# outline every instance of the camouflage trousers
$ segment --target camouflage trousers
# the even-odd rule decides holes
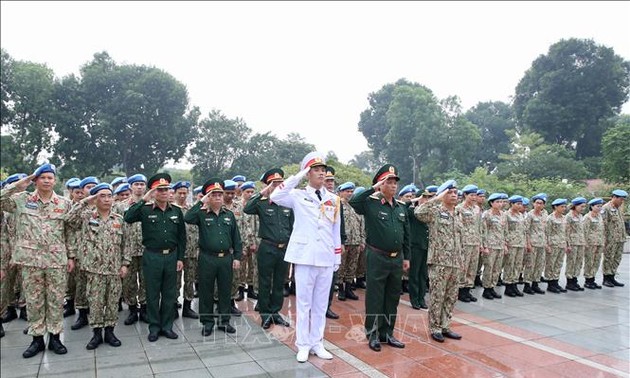
[[[337,283],[352,282],[355,278],[355,273],[356,275],[358,261],[360,254],[360,245],[346,245],[344,251],[341,256],[341,263],[337,272]],[[405,279],[406,275],[403,275],[403,279]]]
[[[192,301],[194,298],[194,284],[196,280],[197,276],[197,270],[198,260],[197,258],[185,257],[184,262],[184,267],[182,271],[177,272],[177,292],[178,296],[181,291],[182,287],[182,274],[184,279],[183,282],[184,291],[183,292],[183,296],[184,300],[188,301]]]
[[[577,278],[579,275],[583,265],[584,259],[584,245],[572,245],[570,252],[566,253],[566,267],[565,272],[566,278]]]
[[[122,286],[120,277],[117,275],[104,275],[95,273],[85,272],[86,277],[90,311],[88,316],[88,320],[91,328],[97,328],[112,327],[116,326],[118,319],[118,300],[121,294]]]
[[[364,248],[360,251],[359,256],[357,262],[357,266],[356,270],[355,275],[358,278],[365,278],[366,276],[367,269],[366,254],[366,248]]]
[[[502,249],[489,249],[489,254],[482,254],[483,266],[483,271],[482,284],[484,288],[491,288],[495,287],[498,281],[499,276],[501,272],[504,250]]]
[[[128,273],[122,281],[122,285],[123,297],[126,303],[131,307],[135,307],[139,304],[146,304],[146,295],[145,280],[142,265],[143,256],[133,256],[130,264],[128,268]]]
[[[508,253],[504,258],[504,279],[503,281],[507,284],[513,284],[518,282],[519,275],[523,270],[523,263],[524,247],[509,247]]]
[[[245,283],[249,287],[255,287],[255,288],[259,287],[258,278],[258,264],[256,254],[250,251],[247,254],[243,260],[245,264],[244,269],[245,275],[244,280],[245,278]]]
[[[474,285],[474,281],[478,266],[480,253],[479,250],[479,245],[462,245],[463,257],[463,263],[462,268],[460,271],[459,285],[463,288],[472,288]]]
[[[549,280],[558,280],[560,276],[561,266],[562,268],[565,252],[565,248],[555,246],[551,246],[549,251],[546,256],[545,273],[545,278]]]
[[[450,329],[452,315],[453,309],[457,300],[459,285],[460,269],[453,267],[449,267],[437,265],[429,265],[428,269],[431,286],[430,292],[430,302],[428,311],[429,321],[429,328],[431,333],[446,331]]]
[[[242,282],[244,281],[243,276],[244,276],[243,272],[244,270],[242,265],[237,271],[237,269],[233,269],[233,274],[231,287],[232,299],[236,299],[238,297],[239,293],[239,287],[242,287]],[[215,294],[218,299],[218,285],[215,290]]]
[[[23,307],[25,304],[24,290],[22,290],[22,279],[21,266],[12,264],[5,271],[5,275],[0,292],[0,315],[3,314],[8,306]]]
[[[599,268],[600,263],[602,258],[602,253],[605,246],[586,246],[584,253],[584,277],[588,279],[589,278],[594,278]]]
[[[22,266],[22,274],[25,294],[28,311],[28,319],[29,329],[28,334],[32,336],[43,336],[48,332],[54,334],[59,334],[63,329],[63,305],[65,286],[67,276],[65,268],[51,268],[45,269],[26,266]]]
[[[615,275],[617,271],[618,267],[621,262],[624,242],[611,242],[606,244],[604,248],[603,271],[603,275]]]
[[[532,247],[531,252],[525,251],[524,260],[524,272],[523,274],[525,283],[539,282],[541,276],[545,265],[545,247]]]
[[[78,309],[87,309],[89,305],[87,295],[87,277],[86,272],[79,267],[75,267],[73,271],[75,274],[75,282],[76,284],[74,300],[75,300],[75,307]]]

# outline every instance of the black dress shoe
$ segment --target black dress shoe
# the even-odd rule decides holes
[[[414,304],[412,304],[412,308],[416,310],[420,310],[421,309],[420,305]]]
[[[450,330],[448,330],[442,332],[442,335],[447,338],[458,340],[462,338],[462,336]]]
[[[170,330],[163,330],[159,333],[165,337],[169,339],[177,339],[178,337],[178,336],[174,331]]]
[[[202,328],[202,332],[201,332],[203,336],[209,336],[212,334],[214,326],[213,324],[204,324]]]
[[[150,342],[154,342],[158,340],[158,333],[152,332],[150,332],[148,336],[148,341]]]
[[[287,327],[291,326],[290,325],[287,321],[282,318],[282,316],[276,313],[271,316],[273,323],[277,325],[281,325]]]
[[[439,332],[434,332],[436,333],[432,333],[431,336],[434,340],[441,343],[445,341],[443,334]]]
[[[232,325],[228,324],[224,324],[217,326],[217,329],[221,330],[227,333],[235,333],[236,331],[236,330]]]
[[[388,336],[384,339],[378,341],[385,342],[392,347],[401,348],[405,348],[405,344],[395,338],[396,337],[390,336]]]
[[[270,316],[268,316],[261,321],[261,325],[263,329],[268,329],[271,327],[272,321],[272,317]]]
[[[339,319],[339,315],[338,315],[335,313],[329,308],[328,307],[326,314],[326,318],[333,319]]]
[[[381,351],[381,346],[380,342],[377,338],[373,338],[369,340],[369,348],[374,351],[379,352]]]

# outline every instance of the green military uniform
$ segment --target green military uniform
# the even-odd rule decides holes
[[[392,199],[392,204],[388,203],[381,193],[376,193],[372,187],[352,197],[349,202],[358,214],[364,215],[366,234],[367,286],[366,295],[366,310],[365,331],[370,340],[377,338],[383,341],[392,338],[397,316],[397,308],[402,287],[402,267],[403,259],[408,260],[410,256],[409,222],[406,208],[403,202]],[[387,164],[379,170],[373,180],[374,184],[391,175],[397,178],[397,171],[394,166]]]
[[[206,207],[199,201],[186,213],[185,222],[197,226],[199,231],[199,302],[200,322],[204,325],[204,329],[212,329],[215,323],[215,318],[219,315],[219,324],[224,326],[229,324],[230,314],[230,290],[233,278],[233,260],[241,260],[242,250],[242,242],[234,214],[223,206],[217,213]],[[215,281],[218,288],[218,306],[219,314],[214,314],[214,301]],[[203,190],[204,195],[213,188],[206,183]],[[216,186],[223,186],[217,182]]]
[[[141,222],[142,232],[142,243],[145,248],[142,259],[142,268],[146,285],[147,309],[147,316],[149,324],[149,330],[151,334],[172,331],[173,317],[173,305],[177,299],[176,286],[176,269],[177,261],[184,261],[186,246],[186,231],[182,212],[180,208],[167,203],[165,210],[160,209],[155,203],[141,200],[129,207],[124,216],[125,222],[130,223]],[[154,180],[157,175],[148,181],[151,188],[152,179]]]
[[[269,199],[258,193],[251,197],[244,207],[244,212],[248,214],[257,215],[259,222],[258,236],[260,241],[256,255],[258,266],[258,281],[259,285],[258,298],[258,306],[263,322],[276,314],[282,309],[283,301],[283,286],[288,268],[288,263],[284,259],[286,248],[293,229],[294,217],[293,210],[276,204]],[[264,174],[261,181],[266,184],[274,180],[281,180],[284,174],[281,169],[271,169]]]
[[[410,246],[411,254],[410,258],[409,283],[409,293],[411,305],[414,309],[427,308],[424,298],[427,290],[428,267],[427,262],[429,243],[429,229],[427,224],[418,220],[414,214],[416,206],[408,206],[408,212],[410,227]]]

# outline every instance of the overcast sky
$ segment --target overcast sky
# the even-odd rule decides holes
[[[219,109],[230,118],[241,117],[256,132],[271,131],[281,138],[293,130],[324,152],[331,150],[345,163],[368,146],[357,125],[361,111],[368,107],[367,95],[402,77],[420,83],[431,89],[439,99],[457,94],[465,111],[481,101],[509,101],[520,78],[538,56],[547,53],[550,45],[564,38],[589,38],[614,49],[617,54],[630,61],[630,2],[399,2],[225,2],[11,2],[1,1],[1,46],[15,59],[45,63],[60,77],[78,71],[80,66],[91,60],[94,53],[106,50],[118,64],[151,65],[163,69],[187,86],[191,104],[200,107],[205,117],[211,109]],[[623,112],[630,111],[627,103]]]

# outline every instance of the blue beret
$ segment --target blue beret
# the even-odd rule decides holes
[[[180,188],[190,188],[191,184],[190,182],[186,181],[178,181],[172,185],[172,189],[177,190]]]
[[[437,188],[437,195],[438,195],[445,191],[445,190],[457,188],[457,184],[456,181],[451,179],[452,180],[448,180],[441,185]]]
[[[37,168],[35,172],[34,173],[35,177],[39,177],[41,174],[48,173],[52,173],[56,176],[56,169],[55,165],[47,163],[46,163]]]
[[[80,183],[80,178],[74,177],[67,180],[64,186],[67,188],[70,188],[71,184],[75,182],[75,181],[79,181]]]
[[[462,187],[462,192],[465,194],[469,194],[473,193],[477,194],[478,188],[476,185],[470,184],[468,185],[466,185],[463,189]]]
[[[69,180],[67,183],[67,188],[70,190],[79,189],[81,180],[77,178],[78,179],[73,180]]]
[[[508,201],[511,203],[523,202],[523,197],[519,195],[514,195],[510,197],[509,196]]]
[[[462,197],[463,196],[463,192],[460,190],[458,190],[457,195],[458,193],[458,197]]]
[[[252,181],[247,181],[243,183],[240,188],[243,191],[249,189],[255,189],[255,183]]]
[[[500,198],[503,199],[507,199],[510,197],[505,193],[498,193],[500,194]]]
[[[127,179],[127,183],[131,184],[130,185],[136,182],[144,182],[146,185],[147,181],[147,177],[142,174],[136,174],[131,176]]]
[[[18,173],[8,176],[5,182],[6,185],[16,182],[27,176],[25,173]]]
[[[417,189],[414,184],[408,184],[403,187],[398,194],[399,198],[400,197],[408,193],[415,193]]]
[[[530,200],[528,198],[524,197],[522,199],[522,203],[524,206],[528,206],[530,204]]]
[[[575,206],[586,203],[588,201],[583,197],[577,197],[573,199],[572,198],[571,202],[573,206]]]
[[[193,190],[193,194],[195,194],[195,195],[201,192],[202,190],[202,186],[197,186],[199,187],[195,187]]]
[[[594,205],[603,204],[604,202],[605,201],[601,198],[592,198],[588,203],[588,205]]]
[[[88,176],[80,181],[79,187],[82,188],[89,184],[99,184],[99,180],[96,177],[92,176]]]
[[[366,189],[365,187],[359,186],[360,187],[355,187],[353,194],[353,197],[365,191]]]
[[[545,196],[541,195],[545,193],[541,193],[536,195],[531,198],[531,201],[534,202],[537,200],[541,200],[546,203],[547,202],[547,198],[545,194]]]
[[[619,189],[615,190],[613,190],[612,193],[613,196],[627,198],[628,194],[626,191]]]
[[[116,177],[111,183],[112,186],[119,185],[117,184],[127,183],[127,177]]]
[[[115,189],[113,194],[115,194],[116,195],[125,191],[130,191],[131,189],[130,185],[128,183],[124,183],[120,185]]]
[[[553,206],[566,205],[568,201],[569,200],[562,198],[560,198],[555,200],[550,204]]]
[[[486,193],[486,190],[482,189],[478,189],[480,190],[477,190],[477,195],[486,195],[487,191]]]
[[[226,191],[228,191],[235,190],[238,185],[235,181],[231,180],[224,180],[223,190]]]
[[[237,182],[245,182],[246,180],[245,176],[241,175],[237,175],[232,178],[232,181]]]
[[[346,182],[338,186],[338,191],[343,191],[352,189],[353,191],[355,188],[355,184],[352,182]]]
[[[431,193],[437,193],[438,187],[439,186],[434,185],[430,185],[425,188],[425,190],[426,192]]]
[[[487,202],[492,202],[494,201],[502,198],[501,193],[492,193],[488,198]]]
[[[4,188],[4,187],[6,183],[4,180],[0,180],[0,188]]]
[[[108,183],[102,183],[98,184],[94,187],[90,189],[90,195],[94,195],[100,191],[102,190],[106,190],[113,191],[112,186]]]

